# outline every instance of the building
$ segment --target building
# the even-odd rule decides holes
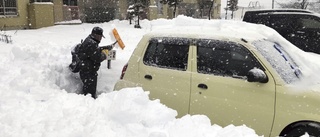
[[[179,4],[177,6],[175,11],[168,4],[164,4],[159,0],[0,0],[0,30],[19,29],[35,29],[43,27],[52,26],[60,22],[79,19],[83,22],[106,22],[115,19],[119,19],[121,20],[128,19],[128,7],[141,1],[143,2],[143,7],[140,8],[141,19],[147,19],[151,20],[159,18],[173,18],[178,15],[184,15],[196,18],[220,18],[221,4],[221,0],[177,0]]]
[[[66,20],[79,19],[78,14],[78,9],[76,5],[77,0],[0,0],[0,30],[17,29],[35,29],[43,27],[52,26],[57,22],[65,21]],[[70,3],[72,5],[66,5]]]
[[[120,7],[118,13],[117,17],[121,19],[123,19],[128,16],[127,15],[127,10],[129,6],[129,5],[133,5],[140,2],[143,3],[144,7],[142,10],[144,10],[143,14],[145,14],[142,16],[150,20],[160,18],[166,18],[170,19],[173,18],[178,15],[184,15],[196,18],[210,18],[220,18],[221,4],[221,0],[177,0],[178,4],[176,8],[176,11],[174,16],[174,7],[171,7],[167,4],[163,4],[161,1],[163,0],[149,0],[145,1],[141,0],[125,0],[118,3],[118,7]],[[210,15],[209,14],[210,8],[212,9]]]

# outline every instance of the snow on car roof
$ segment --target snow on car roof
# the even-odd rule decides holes
[[[178,16],[177,19],[170,20],[172,21],[171,25],[165,25],[165,24],[161,26],[157,25],[157,27],[153,27],[151,33],[155,34],[159,33],[160,34],[162,33],[182,35],[189,35],[191,34],[196,35],[219,36],[223,36],[233,38],[259,39],[267,38],[266,37],[267,34],[260,33],[256,30],[266,29],[274,33],[275,31],[263,25],[259,25],[251,24],[239,21],[216,20],[194,19],[187,19],[190,17],[182,16]],[[184,19],[188,20],[189,21],[184,21]]]
[[[286,51],[294,54],[304,52],[292,44],[284,38],[277,32],[273,29],[264,25],[260,24],[247,23],[247,22],[231,20],[214,20],[200,19],[196,19],[189,17],[183,16],[179,16],[171,20],[161,20],[152,21],[150,25],[151,32],[146,35],[164,36],[168,36],[198,38],[218,38],[222,40],[239,41],[243,39],[251,43],[258,40],[265,40],[277,43],[283,46]]]
[[[249,23],[241,21],[229,20],[216,20],[200,19],[196,19],[189,17],[183,16],[179,16],[171,20],[165,20],[153,21],[150,28],[152,31],[148,34],[151,35],[177,36],[192,37],[206,38],[215,37],[219,37],[227,39],[244,39],[249,42],[257,40],[266,40],[282,44],[289,45],[294,49],[298,49],[284,38],[277,32],[275,30],[264,25],[258,24]]]

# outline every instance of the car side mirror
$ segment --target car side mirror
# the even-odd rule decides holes
[[[256,68],[249,70],[248,74],[247,75],[247,81],[250,82],[255,82],[266,83],[268,82],[268,78],[264,71],[260,69]]]

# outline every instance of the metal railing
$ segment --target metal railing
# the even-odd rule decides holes
[[[8,43],[12,43],[12,40],[10,35],[2,34],[0,34],[0,41]]]

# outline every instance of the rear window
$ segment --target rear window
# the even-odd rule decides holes
[[[187,68],[189,45],[190,43],[188,39],[182,38],[173,38],[168,37],[164,38],[154,38],[149,41],[149,44],[145,53],[145,55],[143,59],[144,64],[146,65],[169,69],[181,70],[185,71]]]

